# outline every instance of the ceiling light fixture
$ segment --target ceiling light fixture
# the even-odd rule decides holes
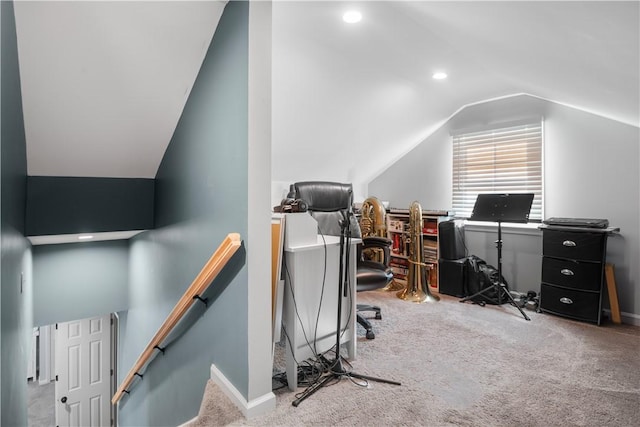
[[[92,235],[82,235],[78,236],[78,239],[81,240],[90,240],[94,238],[94,236]]]
[[[438,80],[442,80],[447,78],[447,74],[444,72],[435,72],[432,76],[432,78]]]
[[[350,24],[360,22],[362,18],[362,14],[360,12],[353,10],[344,13],[343,17],[343,21]]]

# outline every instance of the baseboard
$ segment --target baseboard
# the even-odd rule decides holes
[[[250,401],[247,401],[242,395],[214,364],[211,364],[211,378],[240,410],[246,418],[251,418],[271,411],[275,409],[276,401],[275,395],[271,391],[257,398]]]
[[[198,418],[198,415],[190,420],[185,422],[185,423],[179,425],[176,427],[185,427],[192,423],[196,422]]]
[[[640,315],[634,314],[633,313],[621,312],[620,314],[621,320],[623,324],[628,324],[638,326],[640,326]],[[603,309],[603,312],[606,313],[609,318],[611,318],[611,311],[608,309]]]
[[[621,312],[621,319],[623,323],[638,326],[640,326],[640,315],[635,314],[631,313]]]

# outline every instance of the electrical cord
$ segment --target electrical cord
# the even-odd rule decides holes
[[[291,295],[294,307],[294,310],[304,336],[305,341],[307,345],[313,354],[316,355],[317,353],[315,349],[315,340],[313,347],[310,343],[305,330],[304,325],[300,316],[298,309],[294,291],[291,284],[292,282],[289,270],[285,259],[283,263],[285,272],[288,278],[288,288]],[[290,341],[289,337],[285,332],[285,335],[288,341],[293,354],[294,354],[291,342]]]
[[[321,376],[325,369],[323,365],[318,366],[318,362],[315,362],[314,359],[319,359],[322,355],[318,355],[301,362],[300,362],[293,356],[294,361],[298,370],[298,385],[306,385],[311,383]],[[282,372],[274,375],[272,378],[278,381],[286,386],[288,383],[286,376],[286,372]],[[282,328],[286,341],[289,346],[292,355],[294,354],[290,338],[284,326]]]
[[[462,244],[464,248],[465,257],[469,256],[469,251],[466,242],[466,236],[464,232],[464,226],[461,226],[462,229],[460,233],[461,239]],[[454,230],[456,230],[458,228],[454,218]]]
[[[317,354],[317,349],[316,345],[317,341],[317,333],[319,321],[324,294],[326,280],[327,266],[327,246],[324,232],[323,232],[318,224],[318,229],[322,238],[323,242],[324,255],[323,274],[320,299],[317,313],[314,331],[314,354]]]
[[[322,354],[318,354],[316,345],[318,327],[325,291],[327,268],[327,245],[324,232],[319,227],[319,231],[323,242],[323,251],[324,255],[323,266],[323,276],[319,303],[313,337],[313,346],[309,341],[300,315],[298,310],[290,273],[285,259],[283,263],[285,273],[288,279],[288,288],[292,298],[295,313],[302,330],[306,344],[314,355],[301,363],[294,358],[298,371],[298,386],[311,386],[319,382],[324,375],[330,372],[333,362],[326,358],[327,354],[334,352],[334,361],[336,353],[336,344]],[[350,233],[346,240],[345,258],[346,262],[344,274],[344,292],[348,297],[349,307],[353,306],[352,284],[349,272],[350,248]],[[273,390],[277,390],[288,385],[286,372],[273,374],[272,379],[279,382],[281,386]],[[283,324],[282,329],[292,355],[294,354],[291,340]],[[354,384],[365,387],[369,384],[365,380],[362,384],[356,381],[347,372],[342,376],[349,377]],[[350,324],[353,310],[349,309],[346,325]],[[351,369],[351,364],[342,357],[340,358]],[[344,328],[340,333],[341,339],[348,328]],[[336,381],[325,385],[332,385],[340,380]]]
[[[324,245],[324,258],[323,277],[321,291],[320,301],[316,318],[316,322],[313,339],[313,346],[310,342],[298,309],[294,291],[291,284],[292,282],[291,276],[286,263],[286,257],[283,262],[285,273],[288,279],[288,288],[291,295],[297,319],[303,333],[306,344],[314,356],[301,363],[294,358],[298,371],[298,385],[303,385],[311,383],[321,376],[324,369],[318,369],[311,361],[318,358],[317,345],[316,347],[317,337],[317,331],[321,310],[326,280],[327,260],[327,246],[324,234],[321,234]],[[292,355],[295,354],[293,350],[293,345],[284,325],[282,329],[289,347]],[[286,374],[284,380],[286,383]]]

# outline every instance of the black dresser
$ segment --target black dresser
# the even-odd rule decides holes
[[[601,324],[602,298],[604,283],[604,274],[606,259],[606,246],[607,236],[615,229],[595,229],[572,227],[561,227],[548,226],[542,227],[543,241],[542,279],[539,310],[546,312],[579,320]]]

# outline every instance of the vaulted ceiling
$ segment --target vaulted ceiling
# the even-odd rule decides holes
[[[636,125],[640,122],[640,22],[638,2],[482,2],[374,2],[323,2],[277,3],[274,7],[274,69],[273,73],[274,161],[274,179],[290,182],[301,177],[319,178],[328,173],[352,182],[366,182],[399,157],[409,151],[436,127],[465,105],[512,94],[525,93],[574,106]],[[351,8],[361,10],[362,20],[356,24],[347,24],[340,19],[344,11]],[[431,75],[440,69],[448,72],[447,80],[434,80]],[[319,165],[315,160],[329,157],[332,161]],[[294,163],[287,161],[292,156],[303,161]]]
[[[636,126],[640,124],[640,2],[569,2],[299,1],[274,1],[273,6],[273,180],[330,179],[364,182],[418,143],[427,134],[466,104],[524,92],[593,112]],[[226,1],[95,2],[89,1],[18,1],[15,6],[29,175],[140,177],[153,178],[172,135]],[[359,9],[363,19],[357,24],[346,24],[341,17],[347,9]],[[432,73],[442,70],[448,73],[446,80],[433,80]]]

